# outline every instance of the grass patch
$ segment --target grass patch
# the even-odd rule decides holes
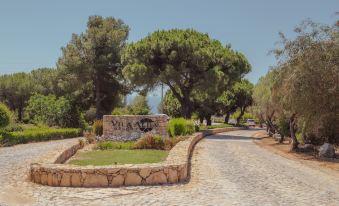
[[[211,126],[201,125],[200,128],[202,130],[209,129],[224,128],[233,127],[233,125],[229,124],[218,124],[216,125],[209,125]]]
[[[161,150],[119,150],[115,149],[113,150],[96,150],[85,152],[81,152],[76,155],[74,159],[70,160],[68,164],[71,164],[83,166],[89,165],[100,166],[104,165],[125,164],[132,164],[153,163],[160,162],[165,160],[169,152]]]

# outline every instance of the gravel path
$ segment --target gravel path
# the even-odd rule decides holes
[[[75,140],[66,140],[17,146],[9,148],[0,148],[0,204],[16,205],[147,205],[272,205],[339,205],[339,174],[331,170],[314,168],[300,164],[299,162],[276,155],[254,144],[250,137],[257,131],[251,130],[244,130],[220,134],[208,137],[197,144],[192,160],[192,177],[189,183],[169,186],[110,188],[56,188],[37,185],[25,180],[29,163],[33,162],[46,153],[68,145]]]

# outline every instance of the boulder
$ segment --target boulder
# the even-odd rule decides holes
[[[307,152],[311,152],[315,151],[315,146],[312,144],[305,144],[301,147],[302,151]]]
[[[335,148],[333,144],[325,143],[319,148],[319,157],[330,158],[334,158],[335,156]]]
[[[125,185],[128,186],[134,186],[141,185],[142,178],[137,174],[135,173],[127,173],[125,180]]]

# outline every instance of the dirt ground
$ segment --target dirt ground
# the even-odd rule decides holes
[[[321,159],[316,157],[316,153],[314,152],[310,152],[306,153],[302,152],[290,152],[290,148],[289,141],[285,139],[284,143],[281,144],[276,141],[271,137],[269,137],[265,131],[261,131],[257,133],[252,137],[256,140],[253,141],[258,145],[275,153],[290,159],[298,160],[304,164],[308,164],[309,166],[318,167],[324,167],[329,168],[336,171],[339,171],[339,155],[337,152],[337,158],[333,159]]]

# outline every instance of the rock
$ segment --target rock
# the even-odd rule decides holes
[[[141,185],[142,178],[136,173],[127,173],[125,181],[125,185],[128,186],[132,186]]]
[[[121,186],[124,184],[124,176],[122,175],[118,175],[112,179],[112,182],[110,186],[116,187]]]
[[[319,148],[319,157],[330,158],[334,158],[335,156],[335,149],[333,144],[325,143]]]
[[[177,183],[178,181],[178,175],[177,171],[173,169],[169,169],[168,176],[168,182],[171,183]]]
[[[151,169],[149,168],[142,168],[139,173],[142,178],[146,178],[150,175],[151,171]]]
[[[67,187],[71,186],[71,174],[67,173],[64,173],[62,176],[60,183],[60,186],[63,187]]]
[[[281,136],[280,134],[276,133],[273,135],[273,137],[276,141],[280,141],[282,137]]]
[[[314,145],[310,144],[305,144],[301,147],[302,151],[307,152],[313,152],[315,149]]]
[[[71,177],[71,182],[73,187],[78,187],[82,186],[81,179],[81,174],[79,173],[73,173]]]
[[[48,178],[46,173],[41,173],[40,178],[40,180],[42,185],[47,185],[47,180]]]
[[[146,184],[150,185],[159,184],[163,184],[167,183],[167,178],[163,171],[157,171],[159,172],[152,173],[146,180]]]
[[[86,187],[107,187],[108,185],[108,180],[106,175],[96,174],[88,174],[85,179],[84,182],[83,186]]]

